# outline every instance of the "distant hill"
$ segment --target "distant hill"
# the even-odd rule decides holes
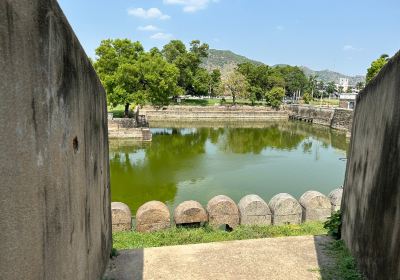
[[[257,61],[249,59],[246,57],[236,54],[231,51],[227,50],[220,50],[210,49],[208,58],[203,61],[202,66],[203,67],[208,70],[220,69],[222,73],[222,76],[226,76],[229,72],[233,71],[235,67],[239,64],[248,62],[260,65],[264,63]]]
[[[227,50],[220,50],[210,49],[208,58],[204,60],[202,65],[205,69],[209,70],[216,69],[220,69],[224,77],[235,68],[237,64],[248,62],[260,65],[264,63],[258,61],[252,60],[244,56],[236,54],[231,51]],[[332,81],[338,83],[340,78],[348,78],[351,85],[354,85],[360,81],[365,82],[365,76],[349,76],[339,73],[328,70],[316,71],[304,66],[299,66],[304,72],[307,76],[312,75],[318,75],[318,79],[323,81],[327,83]],[[282,66],[282,64],[274,66]]]

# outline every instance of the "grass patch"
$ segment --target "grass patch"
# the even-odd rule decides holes
[[[122,118],[124,117],[125,109],[124,105],[117,105],[116,107],[112,107],[108,106],[108,109],[107,107],[109,113],[113,113],[113,117],[116,118]]]
[[[335,262],[331,266],[322,268],[320,272],[323,280],[337,279],[354,280],[362,280],[364,279],[358,270],[354,258],[352,257],[343,240],[336,240],[326,246],[326,251],[327,255],[331,257]]]
[[[197,228],[178,228],[174,227],[170,229],[158,232],[150,233],[141,233],[133,231],[113,233],[113,247],[117,249],[130,249],[178,245],[204,243],[223,241],[253,239],[273,237],[312,235],[317,235],[326,234],[327,232],[323,227],[323,223],[319,222],[309,222],[298,225],[270,226],[240,226],[231,232],[214,229],[208,226]]]

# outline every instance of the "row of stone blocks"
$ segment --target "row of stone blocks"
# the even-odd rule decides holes
[[[209,201],[205,210],[198,201],[187,201],[183,202],[176,207],[174,213],[174,221],[176,225],[180,225],[203,224],[207,222],[214,227],[218,227],[222,225],[226,225],[233,229],[240,224],[243,225],[271,225],[297,224],[308,221],[324,221],[334,212],[340,209],[342,194],[342,188],[338,188],[330,193],[328,197],[316,191],[309,191],[303,194],[298,201],[292,196],[286,193],[282,193],[273,197],[268,204],[261,198],[257,195],[247,195],[241,199],[238,205],[229,197],[222,195],[216,196]],[[164,203],[157,201],[152,201],[146,203],[139,208],[136,214],[136,230],[139,232],[151,232],[169,228],[171,224],[170,212],[168,208]],[[119,202],[112,202],[112,223],[113,231],[127,231],[131,230],[132,224],[131,212],[128,206]]]

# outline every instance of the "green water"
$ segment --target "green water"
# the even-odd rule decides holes
[[[153,136],[153,143],[141,144],[126,140],[110,140],[110,160],[112,201],[120,201],[128,204],[134,214],[140,205],[148,201],[155,200],[163,201],[171,208],[186,200],[197,200],[205,206],[213,196],[221,194],[228,195],[237,202],[246,194],[257,194],[268,202],[276,193],[287,192],[298,198],[307,190],[317,190],[327,195],[332,190],[343,184],[346,162],[346,154],[347,146],[345,134],[326,128],[298,122],[276,122],[263,124],[246,124],[238,125],[226,124],[212,125],[159,123],[152,125],[159,128],[152,128]]]

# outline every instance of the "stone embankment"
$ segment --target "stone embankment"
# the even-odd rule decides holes
[[[222,226],[233,229],[240,225],[272,225],[299,224],[303,222],[312,221],[324,221],[334,212],[340,209],[340,205],[343,191],[341,187],[331,192],[328,197],[317,191],[309,191],[303,194],[298,201],[292,196],[286,193],[281,193],[274,196],[268,204],[260,197],[256,195],[247,195],[241,199],[238,205],[229,197],[222,195],[217,196],[211,199],[208,203],[205,210],[199,202],[193,201],[184,201],[175,208],[173,219],[168,208],[164,203],[157,201],[151,201],[146,203],[139,208],[136,214],[136,231],[141,232],[152,232],[170,228],[172,219],[175,225],[180,226],[195,225],[200,226],[207,223],[214,228],[218,228]],[[121,203],[112,203],[112,226],[113,232],[122,231],[129,231],[132,227],[132,217],[128,206]]]
[[[134,140],[143,141],[152,141],[152,133],[148,127],[137,127],[135,119],[131,118],[108,118],[108,132],[109,138],[129,138]]]
[[[278,111],[268,107],[250,106],[170,106],[160,109],[156,109],[152,107],[146,106],[141,111],[147,118],[149,122],[161,120],[191,120],[214,121],[223,121],[238,120],[242,121],[251,120],[260,120],[264,121],[269,120],[288,120],[288,115],[286,111]]]
[[[353,110],[340,108],[321,108],[309,105],[290,105],[286,107],[289,115],[289,119],[301,120],[303,121],[310,122],[340,130],[351,131],[353,116]]]

